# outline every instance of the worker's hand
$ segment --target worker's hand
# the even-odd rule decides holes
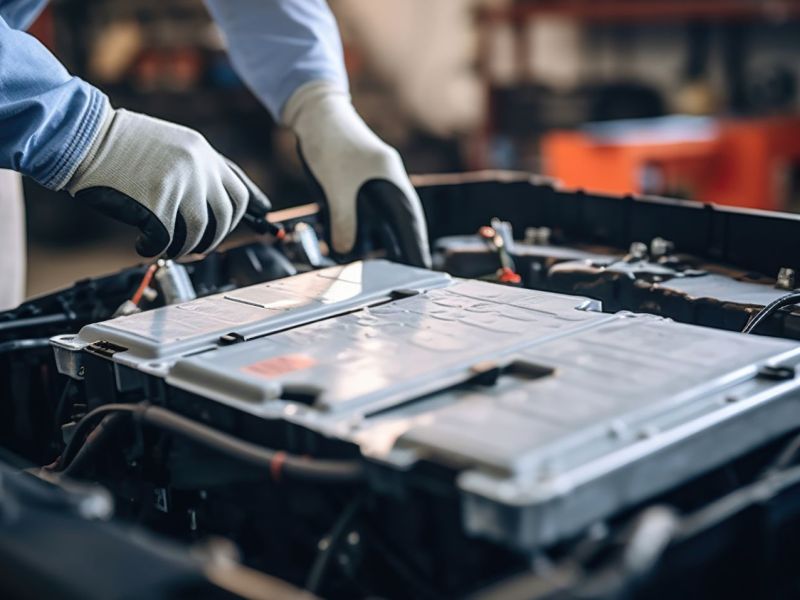
[[[375,135],[357,114],[347,94],[329,82],[317,81],[302,86],[287,102],[282,115],[283,122],[292,128],[298,138],[300,153],[313,177],[322,189],[329,213],[331,242],[335,254],[346,255],[351,252],[359,235],[369,226],[381,225],[389,231],[396,252],[403,261],[416,266],[431,266],[425,219],[418,196],[410,182],[399,154]]]
[[[269,205],[267,198],[239,168],[215,151],[202,135],[191,129],[136,113],[108,108],[101,130],[91,148],[65,187],[72,195],[111,217],[139,228],[141,232],[136,244],[137,252],[148,257],[163,254],[173,258],[192,252],[207,252],[220,243],[240,221],[252,196]]]

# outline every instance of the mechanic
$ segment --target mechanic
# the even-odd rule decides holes
[[[57,59],[33,37],[23,32],[43,8],[47,0],[0,0],[0,168],[12,169],[53,190],[66,190],[78,200],[141,230],[135,249],[143,256],[180,256],[190,252],[209,252],[239,223],[251,195],[268,201],[242,170],[215,151],[205,138],[194,130],[133,112],[112,108],[103,92],[67,72]],[[334,252],[344,255],[353,250],[360,215],[382,219],[391,227],[407,263],[427,266],[430,261],[423,212],[398,153],[379,139],[356,113],[349,96],[342,46],[334,16],[324,0],[205,0],[211,14],[226,36],[233,65],[276,120],[295,131],[303,159],[323,192],[329,211],[331,240]],[[24,268],[22,232],[5,229],[20,228],[21,219],[1,216],[0,239],[15,244],[16,267],[7,260],[0,267],[15,273],[0,273],[7,295]],[[10,195],[19,185],[3,184],[0,194]]]

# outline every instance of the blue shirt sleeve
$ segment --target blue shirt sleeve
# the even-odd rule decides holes
[[[35,19],[47,4],[48,0],[0,0],[0,18],[4,18],[9,26],[15,29],[26,30],[32,24]]]
[[[107,101],[105,95],[81,79],[71,76],[53,55],[32,36],[11,28],[0,16],[0,130],[0,167],[13,169],[31,177],[44,186],[53,189],[60,189],[69,179],[89,149],[98,130]]]
[[[210,12],[225,34],[232,63],[246,83],[277,120],[285,103],[299,86],[314,80],[325,80],[337,84],[347,92],[348,86],[341,40],[335,19],[325,0],[205,0]]]

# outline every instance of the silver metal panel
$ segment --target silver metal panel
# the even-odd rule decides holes
[[[447,275],[382,261],[365,261],[326,269],[194,300],[86,326],[75,339],[55,341],[59,345],[77,349],[98,341],[110,342],[128,349],[115,355],[114,361],[136,367],[147,361],[163,363],[182,355],[215,347],[220,336],[234,332],[246,339],[338,314],[389,298],[393,291],[400,289],[422,290],[446,285],[450,280]]]
[[[626,316],[556,340],[547,341],[519,352],[520,357],[555,369],[554,375],[527,382],[510,377],[491,388],[459,395],[447,408],[439,410],[428,425],[417,427],[403,437],[404,442],[425,446],[427,453],[437,448],[469,457],[473,462],[508,473],[544,469],[549,473],[560,472],[581,464],[584,460],[634,440],[654,435],[674,422],[681,422],[715,408],[706,402],[707,396],[736,382],[753,378],[761,364],[797,347],[794,343],[765,338],[751,337],[675,323],[655,316]]]
[[[517,350],[583,329],[614,317],[578,308],[600,308],[592,301],[577,297],[528,291],[476,281],[458,281],[451,286],[287,331],[248,343],[221,349],[177,362],[168,377],[169,383],[180,388],[196,390],[223,400],[227,398],[259,402],[277,399],[296,389],[314,396],[312,407],[321,413],[351,416],[367,414],[470,378],[487,361],[509,360]]]
[[[661,287],[681,293],[691,298],[703,298],[714,299],[720,302],[727,302],[745,305],[764,306],[785,295],[788,291],[779,289],[762,284],[735,280],[723,275],[710,274],[699,277],[675,278],[663,283]]]

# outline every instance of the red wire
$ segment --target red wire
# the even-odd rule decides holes
[[[157,265],[155,263],[150,265],[150,266],[145,273],[139,286],[134,294],[131,299],[132,303],[138,306],[139,302],[140,302],[144,292],[147,288],[152,280],[154,274],[156,269],[157,269]]]
[[[284,451],[278,451],[275,455],[274,459],[270,462],[270,473],[273,481],[278,482],[280,481],[282,468],[287,456]]]

